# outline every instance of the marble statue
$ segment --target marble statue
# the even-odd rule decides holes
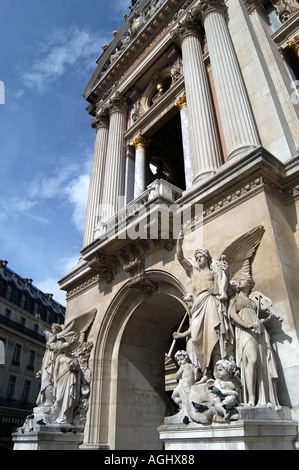
[[[51,406],[53,403],[53,380],[55,363],[56,357],[59,352],[62,345],[68,336],[73,335],[73,331],[70,334],[70,330],[73,326],[73,322],[66,328],[58,324],[53,324],[50,329],[42,323],[39,315],[35,316],[39,323],[41,328],[46,338],[46,351],[43,357],[41,368],[36,377],[41,379],[41,388],[37,400],[37,406]]]
[[[216,366],[217,370],[217,377],[215,380],[211,379],[207,382],[209,389],[214,396],[211,402],[211,409],[215,415],[213,420],[215,421],[231,419],[235,419],[238,417],[238,413],[235,407],[239,404],[240,398],[241,381],[235,374],[235,368],[232,362],[224,359],[217,362]]]
[[[230,340],[230,336],[229,327],[225,317],[225,308],[224,303],[227,299],[227,291],[224,289],[227,284],[227,278],[226,271],[228,267],[225,260],[219,261],[212,271],[212,259],[207,249],[203,248],[197,249],[194,256],[195,263],[184,257],[182,246],[184,235],[183,229],[178,237],[177,246],[177,258],[191,281],[191,286],[193,299],[193,304],[190,310],[190,326],[188,330],[183,333],[179,332],[175,332],[173,336],[176,339],[190,337],[192,350],[193,362],[196,357],[197,365],[205,376],[209,376],[209,371],[213,371],[218,360],[222,358],[226,358],[228,353],[227,346]]]
[[[250,295],[254,284],[254,282],[250,274],[245,274],[239,279],[238,286],[238,293],[230,300],[228,313],[230,320],[234,323],[235,327],[236,362],[241,372],[241,378],[243,386],[243,402],[249,406],[262,405],[270,405],[279,406],[277,397],[276,386],[278,379],[278,374],[273,351],[269,335],[264,325],[270,314],[266,314],[265,318],[261,318],[262,308],[256,304],[254,293],[252,299]]]
[[[79,379],[80,367],[78,361],[71,353],[71,345],[68,343],[64,343],[61,347],[60,351],[55,363],[53,395],[54,404],[51,413],[51,419],[53,423],[66,424],[72,424],[75,407],[79,404],[80,394],[80,383]]]
[[[182,408],[182,404],[183,400],[182,395],[186,390],[190,390],[192,385],[196,382],[197,374],[197,370],[190,360],[189,356],[187,352],[179,349],[175,355],[175,359],[179,367],[175,377],[178,383],[177,387],[173,390],[172,398],[173,400],[179,408]]]
[[[278,377],[273,348],[265,325],[275,317],[278,321],[282,321],[271,312],[272,301],[259,292],[253,290],[254,283],[251,273],[253,260],[264,233],[264,228],[259,226],[245,233],[228,246],[214,263],[208,250],[204,248],[197,249],[193,258],[185,259],[182,247],[184,235],[182,230],[177,242],[177,258],[189,278],[188,286],[189,292],[184,298],[189,319],[189,329],[184,332],[179,331],[172,334],[175,340],[186,338],[186,354],[179,350],[175,357],[180,367],[176,375],[178,384],[173,393],[172,398],[185,418],[203,424],[219,421],[227,421],[239,419],[239,407],[271,407],[280,408],[276,388]]]
[[[51,329],[43,327],[46,338],[46,349],[43,359],[41,369],[38,374],[41,379],[41,387],[33,413],[26,420],[19,432],[33,431],[39,426],[49,426],[74,425],[83,426],[88,406],[88,398],[90,390],[91,372],[88,366],[89,357],[93,346],[91,341],[86,342],[85,337],[94,320],[97,310],[94,309],[77,317],[65,325],[52,324]]]

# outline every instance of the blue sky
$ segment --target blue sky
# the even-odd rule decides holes
[[[0,170],[1,174],[0,197],[0,259],[8,260],[8,267],[23,277],[33,278],[33,284],[46,293],[53,293],[56,300],[64,304],[65,293],[60,291],[57,283],[79,259],[82,242],[87,192],[95,139],[95,134],[90,124],[90,117],[85,109],[87,105],[82,94],[96,66],[96,61],[102,52],[102,45],[111,43],[113,36],[112,31],[120,28],[124,21],[123,15],[129,12],[130,0],[0,0],[0,44],[0,80],[5,86],[5,103],[0,105]]]

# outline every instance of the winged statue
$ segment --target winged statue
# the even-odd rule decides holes
[[[195,393],[199,399],[204,391],[210,396],[205,384],[209,381],[209,377],[217,378],[217,366],[220,361],[228,361],[235,365],[236,371],[241,377],[243,394],[242,403],[248,406],[279,406],[276,391],[276,385],[278,378],[277,369],[269,335],[264,325],[274,316],[271,312],[272,301],[259,291],[253,291],[252,266],[257,251],[265,232],[264,226],[256,226],[237,238],[223,250],[219,257],[214,262],[207,248],[197,248],[192,259],[184,257],[183,246],[184,234],[182,230],[177,242],[177,258],[190,280],[187,289],[192,289],[187,297],[192,297],[192,306],[187,305],[187,312],[189,316],[189,329],[183,333],[179,330],[172,335],[175,340],[186,338],[186,350],[190,363],[194,365],[203,378],[190,387],[190,394]],[[205,417],[201,416],[201,420],[212,416],[208,405],[208,410],[204,411]],[[197,405],[202,405],[200,401],[193,399]],[[171,352],[175,351],[173,344]],[[186,398],[182,397],[182,404]],[[188,414],[186,406],[184,411]]]
[[[96,316],[97,309],[93,309],[72,319],[64,325],[54,323],[50,328],[42,322],[39,316],[36,316],[44,333],[46,338],[46,350],[42,362],[41,368],[37,375],[41,380],[41,388],[37,399],[35,411],[37,415],[43,417],[39,421],[48,424],[54,422],[71,424],[74,416],[74,411],[81,401],[83,403],[89,392],[89,386],[91,375],[88,365],[89,356],[93,346],[91,342],[86,341],[87,334]]]

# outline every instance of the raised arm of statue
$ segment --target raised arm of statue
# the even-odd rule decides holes
[[[192,265],[184,256],[182,245],[183,244],[184,236],[183,229],[181,229],[180,233],[177,240],[176,253],[177,258],[180,263],[190,278],[192,270],[193,269]]]

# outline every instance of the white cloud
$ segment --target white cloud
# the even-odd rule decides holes
[[[69,202],[73,205],[73,211],[72,220],[75,226],[78,230],[82,232],[84,227],[86,209],[86,205],[88,193],[89,185],[89,179],[90,179],[88,174],[81,174],[78,178],[71,181],[65,189],[65,192],[68,197]]]
[[[42,281],[34,282],[34,285],[43,292],[45,293],[49,293],[53,294],[53,299],[59,303],[64,306],[66,305],[66,301],[65,299],[66,293],[60,289],[57,279],[56,279],[49,277]]]
[[[90,175],[90,162],[88,159],[84,164],[75,163],[71,163],[68,158],[64,160],[60,167],[55,168],[51,175],[36,175],[23,192],[21,196],[16,195],[10,197],[8,194],[0,200],[0,221],[4,223],[7,219],[12,217],[16,219],[20,216],[24,216],[43,224],[49,223],[49,220],[43,211],[45,202],[50,201],[52,208],[61,203],[68,203],[70,208],[70,220],[79,232],[83,233]]]
[[[76,26],[70,29],[62,29],[56,30],[52,37],[48,38],[48,42],[41,45],[38,57],[29,71],[25,71],[22,75],[23,82],[28,88],[36,89],[41,92],[45,91],[49,83],[63,75],[66,71],[68,67],[78,66],[78,72],[83,69],[87,70],[95,67],[95,61],[100,53],[100,38],[90,32],[85,30],[81,30]]]

